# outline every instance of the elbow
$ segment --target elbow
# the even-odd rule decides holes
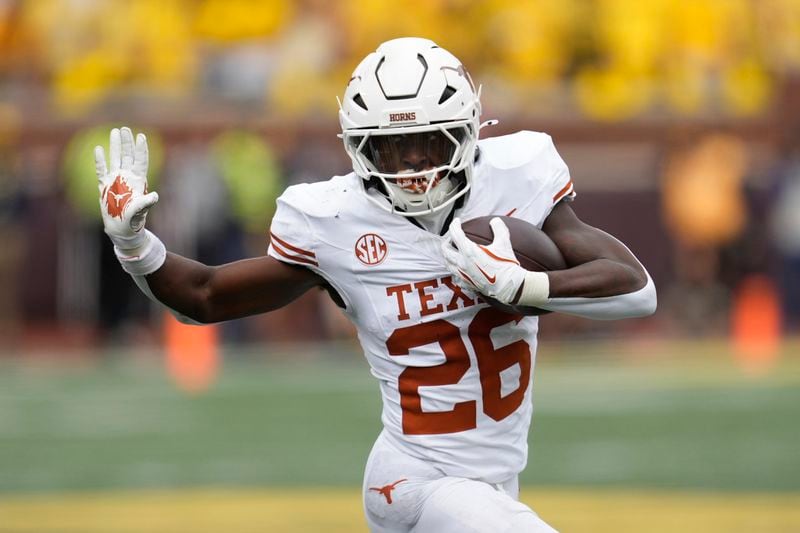
[[[213,324],[222,322],[243,316],[237,313],[236,308],[231,306],[230,302],[218,291],[214,289],[212,284],[206,283],[199,292],[192,309],[190,317],[196,324],[203,325]]]
[[[187,317],[191,323],[198,325],[206,325],[221,322],[223,319],[219,317],[215,307],[211,299],[206,297],[192,310],[191,315]]]
[[[657,292],[654,283],[648,274],[646,285],[641,289],[635,304],[631,310],[633,317],[645,317],[653,315],[657,309]]]
[[[180,314],[180,313],[173,311],[172,313],[176,320],[182,324],[191,325],[206,325],[212,323],[211,321],[205,321],[200,317],[192,317]]]
[[[652,297],[643,303],[640,309],[640,314],[637,316],[644,317],[651,316],[656,312],[657,308],[657,297],[654,289],[653,291]]]
[[[190,325],[207,325],[222,321],[217,315],[217,306],[214,305],[214,299],[211,290],[207,285],[198,290],[190,305],[184,310],[178,311],[172,309],[172,313],[179,322]]]
[[[213,316],[213,306],[209,304],[208,299],[200,298],[189,307],[184,310],[178,310],[170,308],[172,314],[179,323],[190,325],[205,325],[214,323],[219,321]]]

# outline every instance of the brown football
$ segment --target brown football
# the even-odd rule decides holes
[[[561,270],[567,268],[563,255],[554,242],[541,230],[534,225],[520,219],[505,216],[500,217],[508,227],[513,250],[522,267],[532,271],[542,271]],[[462,228],[467,237],[478,244],[489,245],[493,240],[493,233],[489,223],[495,216],[485,216],[469,220],[462,223]],[[514,314],[537,315],[548,313],[549,311],[534,307],[516,306],[506,305],[484,295],[483,298],[492,306],[505,312]]]

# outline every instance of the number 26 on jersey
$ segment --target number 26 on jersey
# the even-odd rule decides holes
[[[432,321],[396,329],[385,342],[391,356],[408,356],[411,349],[429,344],[438,343],[446,359],[443,364],[431,367],[409,367],[400,374],[398,383],[401,403],[403,432],[408,435],[423,435],[452,433],[477,428],[477,402],[473,400],[456,403],[451,411],[423,412],[419,390],[420,386],[430,387],[457,384],[471,367],[468,352],[458,327],[442,319]],[[521,319],[521,317],[503,313],[491,308],[484,308],[478,312],[468,326],[468,337],[476,355],[484,414],[497,421],[502,420],[515,411],[522,403],[530,378],[531,354],[529,344],[522,339],[497,349],[493,346],[490,335],[493,329]],[[503,395],[501,389],[501,372],[515,364],[520,364],[519,386],[511,393]]]

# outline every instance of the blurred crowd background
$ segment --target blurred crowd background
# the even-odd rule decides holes
[[[214,265],[264,252],[275,199],[287,185],[347,173],[351,167],[337,136],[337,100],[357,62],[386,38],[409,35],[429,37],[456,54],[483,88],[484,117],[501,119],[485,136],[527,129],[549,132],[570,168],[579,195],[573,207],[582,218],[622,238],[644,262],[658,284],[660,311],[650,319],[615,324],[593,323],[560,316],[547,316],[541,334],[551,338],[591,338],[622,333],[638,336],[732,337],[758,352],[800,327],[800,0],[295,0],[0,0],[0,347],[93,347],[107,343],[158,343],[163,315],[142,296],[117,264],[99,221],[92,148],[107,141],[109,127],[125,125],[148,134],[153,155],[149,179],[162,198],[147,222],[172,250]],[[313,292],[287,309],[268,315],[225,325],[220,332],[227,343],[346,338],[353,333],[322,292]]]

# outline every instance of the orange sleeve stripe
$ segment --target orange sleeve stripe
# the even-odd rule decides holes
[[[299,254],[312,258],[316,258],[316,256],[313,252],[305,250],[290,244],[276,236],[273,232],[270,231],[271,238],[285,248]]]
[[[573,188],[573,183],[571,179],[553,198],[553,203],[557,203],[559,201],[565,196],[571,192]]]
[[[285,258],[298,263],[306,264],[318,267],[317,261],[304,257],[296,256],[291,254],[284,251],[278,243],[280,241],[272,242],[272,249],[277,253]]]

